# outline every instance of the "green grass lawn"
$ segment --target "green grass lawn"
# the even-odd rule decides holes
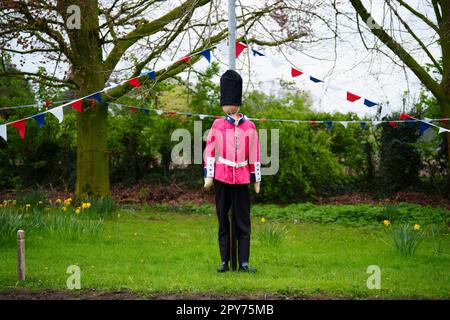
[[[381,225],[353,226],[331,223],[324,224],[300,222],[292,220],[280,220],[276,222],[280,228],[285,227],[288,235],[278,244],[268,244],[262,240],[262,231],[271,220],[263,224],[257,216],[252,221],[251,264],[258,268],[257,274],[228,273],[219,275],[216,270],[220,260],[217,239],[217,218],[212,214],[189,214],[156,211],[151,208],[143,211],[123,210],[111,220],[105,221],[104,230],[100,238],[81,241],[62,241],[38,232],[28,234],[26,243],[27,278],[25,283],[18,283],[16,279],[16,248],[14,242],[0,244],[0,291],[15,289],[66,289],[66,270],[69,265],[78,265],[81,269],[81,289],[94,288],[101,291],[128,289],[142,294],[167,293],[191,294],[196,293],[244,295],[279,294],[319,297],[344,297],[359,298],[370,297],[393,298],[450,298],[450,242],[446,233],[441,233],[439,237],[443,243],[443,254],[438,256],[432,252],[432,240],[426,237],[413,257],[399,257],[383,240],[390,242]],[[378,265],[381,270],[381,290],[369,290],[365,284],[369,275],[366,268],[371,265]]]

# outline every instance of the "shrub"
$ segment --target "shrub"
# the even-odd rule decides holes
[[[384,223],[386,226],[385,230],[391,239],[393,247],[398,255],[403,256],[412,256],[415,252],[418,246],[424,238],[425,234],[423,230],[420,230],[420,225],[416,224],[412,227],[411,225],[405,223],[398,225],[391,226],[389,220],[385,220]]]
[[[277,224],[273,223],[265,223],[262,228],[258,230],[257,235],[258,240],[263,244],[271,246],[277,246],[277,245],[281,244],[282,240],[287,236],[288,232],[286,228],[286,226],[281,226]]]

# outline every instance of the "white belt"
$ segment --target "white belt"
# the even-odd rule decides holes
[[[237,163],[229,160],[219,156],[218,161],[224,164],[235,168],[239,168],[242,167],[247,166],[248,162],[247,160],[242,162]]]

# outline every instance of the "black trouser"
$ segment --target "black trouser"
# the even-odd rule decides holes
[[[219,245],[222,262],[228,262],[230,259],[231,243],[229,212],[231,208],[233,234],[235,234],[238,242],[238,256],[240,265],[249,262],[251,225],[250,220],[250,200],[248,184],[227,184],[214,179],[215,199],[216,211],[219,223]]]

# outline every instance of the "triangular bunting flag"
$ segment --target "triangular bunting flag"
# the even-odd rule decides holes
[[[209,49],[207,49],[202,51],[198,54],[202,55],[205,59],[206,58],[209,63],[211,63],[211,50]]]
[[[78,100],[71,102],[69,105],[73,107],[78,112],[82,112],[82,102],[81,100]]]
[[[310,76],[310,80],[315,83],[318,83],[323,82],[323,81],[312,76]]]
[[[348,125],[348,122],[346,121],[341,121],[340,124],[342,124],[346,129]]]
[[[236,58],[238,58],[241,53],[242,53],[245,48],[247,48],[247,45],[244,44],[240,42],[237,42],[236,45]]]
[[[313,126],[317,126],[317,122],[313,120],[310,120],[309,123]]]
[[[332,129],[332,124],[333,126],[332,121],[325,121],[326,125],[327,125],[327,129],[330,129],[328,130]]]
[[[228,49],[228,44],[226,40],[224,40],[218,44],[217,47],[222,53],[222,54],[227,55],[229,50]]]
[[[45,122],[45,113],[40,113],[42,114],[38,114],[32,117],[32,118],[36,120],[37,123],[39,128],[42,128],[40,127],[44,126]]]
[[[103,103],[101,94],[102,93],[98,92],[96,93],[95,93],[87,97],[86,99],[93,99],[97,100],[101,105],[102,101]]]
[[[181,61],[188,62],[189,62],[191,58],[191,56],[186,56],[181,58],[177,61],[179,62]]]
[[[428,129],[432,126],[430,125],[429,124],[425,122],[421,122],[419,128],[419,133],[422,134]]]
[[[62,123],[64,117],[63,108],[61,105],[60,107],[54,108],[47,111],[51,113],[58,119],[59,123]]]
[[[147,73],[147,76],[153,80],[156,80],[156,75],[155,71],[151,71]]]
[[[446,132],[450,132],[450,130],[442,127],[439,127],[439,132],[438,133],[440,134]]]
[[[163,110],[156,110],[156,112],[158,115],[162,115],[163,114]]]
[[[404,120],[409,119],[413,119],[412,117],[406,114],[402,113],[400,115],[400,119]]]
[[[364,105],[369,106],[367,107],[372,107],[378,104],[367,99],[364,99]]]
[[[388,123],[391,127],[396,128],[397,126],[397,122],[395,121],[389,121]]]
[[[140,82],[138,77],[130,79],[126,82],[129,84],[134,87],[135,87],[139,88],[140,86]]]
[[[352,93],[347,91],[347,100],[351,102],[353,102],[359,100],[361,97]]]
[[[257,51],[258,50],[252,49],[253,56],[266,56],[262,53]]]
[[[136,112],[136,108],[134,106],[130,106],[130,111],[131,113],[135,113]]]
[[[363,129],[367,128],[366,127],[366,122],[360,122],[360,127]]]
[[[430,118],[425,117],[424,120],[426,122],[430,122],[433,120]]]
[[[291,75],[292,77],[296,77],[302,75],[303,73],[303,72],[297,69],[292,67],[291,70]]]
[[[382,121],[374,120],[373,122],[372,120],[372,125],[375,126],[376,126],[382,123]]]
[[[146,108],[144,108],[144,112],[147,116],[149,114],[150,110]]]
[[[208,115],[200,114],[199,117],[201,120],[205,119],[207,116]]]
[[[26,119],[23,119],[16,122],[9,124],[12,126],[16,128],[19,134],[21,139],[23,140],[25,136],[26,128]]]
[[[7,140],[7,129],[6,125],[0,125],[0,137],[2,137],[6,142]]]

